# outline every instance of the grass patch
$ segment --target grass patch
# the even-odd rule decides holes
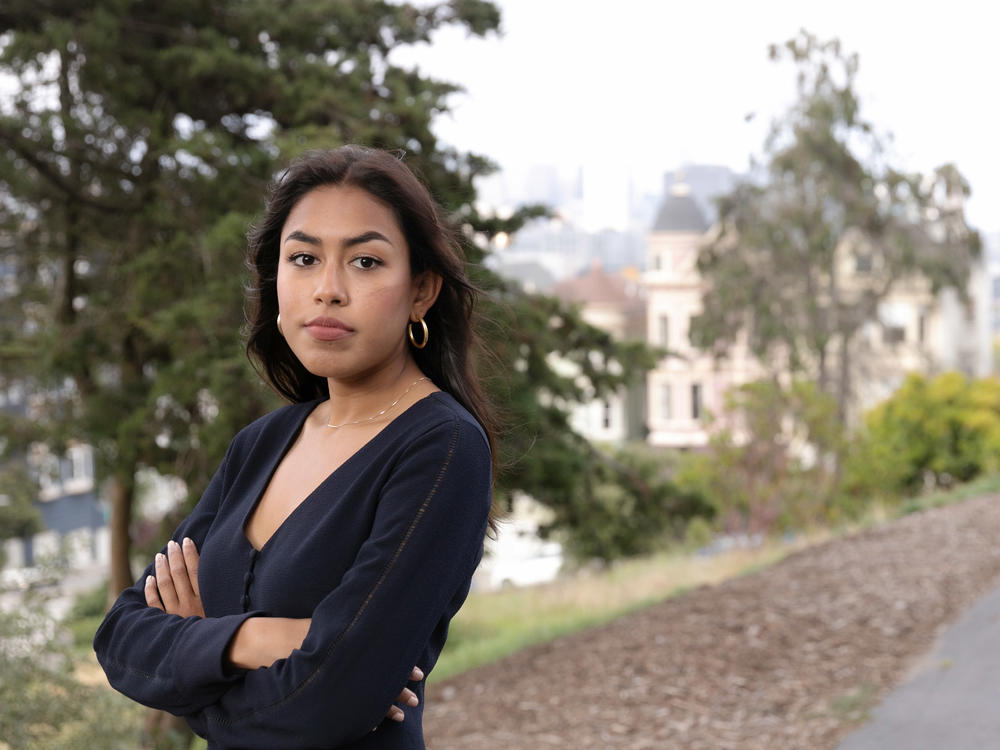
[[[874,702],[876,691],[875,686],[868,684],[863,684],[854,691],[832,699],[830,705],[830,709],[840,722],[855,723],[868,719],[870,710]]]
[[[996,473],[979,477],[968,482],[947,490],[934,490],[907,500],[901,505],[901,515],[931,508],[944,506],[983,495],[1000,493],[1000,473]]]

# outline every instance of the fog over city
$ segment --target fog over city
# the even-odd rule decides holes
[[[592,2],[501,0],[504,34],[478,40],[451,28],[436,35],[433,45],[398,52],[394,59],[416,61],[424,72],[462,85],[466,91],[453,97],[454,112],[438,121],[437,132],[449,144],[491,157],[503,167],[505,175],[482,186],[483,197],[499,204],[531,198],[531,177],[541,166],[586,183],[588,229],[626,228],[628,195],[662,194],[664,172],[691,164],[723,165],[744,173],[752,155],[760,155],[770,123],[784,112],[796,94],[792,63],[768,61],[768,45],[787,41],[804,28],[822,40],[839,38],[845,50],[861,56],[857,85],[862,115],[881,133],[892,133],[891,163],[908,170],[926,172],[943,163],[954,162],[973,187],[966,209],[970,223],[988,235],[1000,232],[1000,151],[996,139],[1000,101],[991,93],[990,74],[1000,68],[1000,51],[986,5],[965,0],[943,6],[926,2],[880,2],[802,3],[778,0],[750,4],[723,0],[695,4],[623,0],[610,6]]]

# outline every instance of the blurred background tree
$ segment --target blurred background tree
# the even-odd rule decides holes
[[[727,393],[722,413],[712,416],[713,434],[706,451],[686,455],[680,460],[675,480],[686,492],[702,498],[712,508],[719,527],[730,534],[766,535],[776,530],[800,530],[827,520],[840,493],[829,456],[840,453],[844,432],[837,418],[836,403],[813,382],[803,379],[784,384],[775,379],[763,379],[733,388]]]
[[[0,542],[9,538],[30,536],[42,529],[41,515],[34,505],[34,501],[38,494],[38,484],[31,479],[25,466],[18,462],[10,461],[6,463],[0,463],[0,525]],[[0,569],[5,562],[3,548],[0,546]]]
[[[754,355],[777,371],[807,375],[836,400],[840,421],[846,424],[853,388],[854,356],[863,326],[878,321],[879,304],[906,278],[922,277],[934,293],[949,286],[964,294],[972,263],[980,254],[980,236],[966,224],[962,202],[970,188],[954,165],[943,165],[929,175],[906,173],[891,166],[886,140],[862,117],[855,89],[858,56],[844,53],[838,41],[821,42],[804,31],[782,46],[771,46],[771,59],[791,59],[797,70],[797,100],[787,115],[773,125],[757,175],[720,199],[718,231],[699,253],[698,268],[707,284],[702,314],[691,321],[692,342],[721,355],[744,333]]]

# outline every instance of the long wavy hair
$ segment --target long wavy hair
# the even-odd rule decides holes
[[[329,396],[327,380],[309,372],[294,355],[277,328],[278,303],[276,286],[281,231],[291,210],[306,193],[320,186],[349,186],[361,188],[393,209],[409,247],[411,272],[414,276],[428,269],[442,278],[441,292],[425,317],[430,333],[425,349],[410,349],[418,366],[440,388],[450,394],[478,420],[488,438],[496,465],[494,441],[497,425],[494,411],[474,371],[473,360],[481,345],[474,323],[474,307],[479,291],[471,284],[466,273],[464,254],[455,232],[445,222],[442,211],[418,177],[395,155],[381,150],[349,145],[332,150],[306,152],[277,175],[270,185],[264,214],[248,232],[248,264],[253,275],[248,290],[248,336],[246,346],[248,356],[265,381],[290,402],[304,402]]]

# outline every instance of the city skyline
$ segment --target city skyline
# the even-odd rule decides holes
[[[582,169],[608,185],[607,201],[613,204],[630,182],[639,192],[662,189],[662,174],[689,164],[719,164],[744,173],[752,157],[760,157],[769,126],[795,99],[793,65],[768,61],[767,46],[791,39],[802,27],[822,40],[839,38],[845,51],[860,54],[857,88],[863,117],[891,136],[890,153],[894,166],[924,173],[943,163],[954,162],[973,188],[966,210],[970,223],[988,235],[1000,232],[1000,152],[994,132],[1000,119],[1000,100],[988,94],[989,73],[1000,68],[1000,47],[994,44],[985,8],[967,0],[950,3],[946,12],[928,2],[866,3],[850,0],[834,5],[771,0],[756,5],[719,0],[698,4],[621,0],[610,15],[606,6],[557,0],[541,3],[524,0],[500,0],[504,34],[482,40],[451,28],[437,33],[433,43],[394,53],[395,62],[417,64],[423,72],[463,86],[467,91],[452,98],[453,111],[438,119],[435,131],[446,143],[493,158],[515,183],[534,166],[550,165],[565,172]]]

